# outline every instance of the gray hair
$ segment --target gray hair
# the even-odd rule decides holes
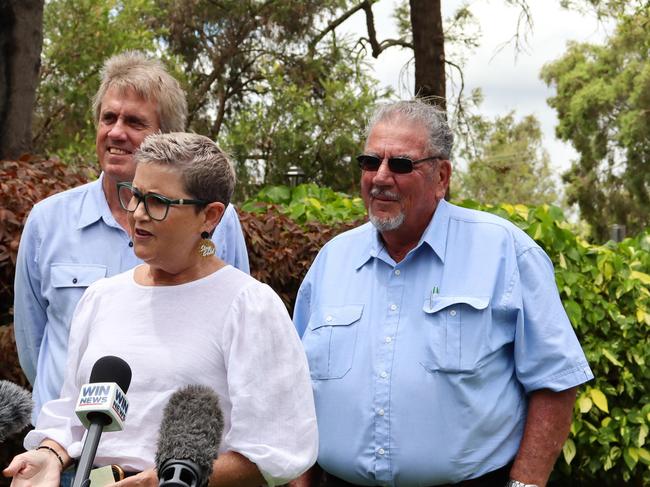
[[[126,51],[126,52],[113,56],[104,63],[101,74],[101,84],[93,100],[93,109],[96,124],[99,120],[102,99],[110,87],[123,91],[132,88],[138,96],[147,101],[156,102],[160,128],[162,132],[179,132],[185,130],[187,115],[187,103],[185,93],[176,79],[171,76],[163,65],[158,59],[150,58],[138,51]]]
[[[450,158],[453,145],[453,134],[448,124],[446,112],[419,99],[406,101],[400,101],[378,105],[373,112],[365,132],[366,138],[378,123],[405,119],[424,126],[428,134],[428,150],[446,159]]]
[[[181,176],[185,190],[194,198],[210,202],[220,202],[227,206],[233,194],[235,183],[235,173],[227,154],[219,148],[217,144],[207,137],[192,133],[157,133],[146,137],[134,155],[135,164],[159,164],[174,168]]]

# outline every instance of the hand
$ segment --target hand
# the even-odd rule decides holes
[[[149,469],[120,481],[114,484],[113,483],[113,487],[158,487],[159,481],[155,469]]]
[[[2,472],[5,477],[13,477],[10,487],[30,487],[34,486],[43,487],[59,487],[61,472],[61,466],[58,460],[52,453],[45,450],[31,450],[15,457],[6,469]]]

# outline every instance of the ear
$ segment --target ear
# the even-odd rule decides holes
[[[204,230],[210,233],[212,233],[219,223],[225,211],[225,205],[220,202],[214,202],[208,204],[204,209]]]
[[[452,170],[451,162],[448,160],[440,160],[435,168],[437,181],[436,188],[436,196],[438,200],[444,198],[447,192],[449,187]]]

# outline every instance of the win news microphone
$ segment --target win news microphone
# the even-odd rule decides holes
[[[128,402],[125,395],[129,387],[132,375],[130,367],[123,359],[113,356],[105,356],[97,360],[92,369],[88,384],[82,386],[75,411],[81,422],[88,430],[73,482],[73,487],[86,487],[89,483],[89,475],[92,468],[100,438],[103,431],[121,431],[128,411]]]
[[[0,443],[10,436],[20,431],[30,423],[30,419],[33,406],[33,401],[30,392],[11,382],[3,380],[0,383]]]
[[[189,385],[173,393],[164,411],[159,433],[156,456],[156,465],[160,487],[205,487],[212,473],[213,461],[217,458],[223,430],[223,417],[216,394],[208,387],[196,385]]]

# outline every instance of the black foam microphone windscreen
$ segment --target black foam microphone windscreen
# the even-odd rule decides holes
[[[189,385],[175,392],[171,397],[164,411],[160,429],[156,455],[156,464],[160,485],[166,487],[201,487],[206,485],[212,473],[212,464],[217,457],[223,431],[223,417],[216,394],[208,387],[197,385]]]
[[[115,382],[124,392],[128,391],[132,377],[132,372],[128,363],[119,357],[113,356],[103,356],[95,362],[91,371],[89,382],[90,383]]]
[[[11,382],[3,380],[0,383],[0,442],[4,441],[8,437],[20,431],[29,424],[33,406],[33,401],[30,392]]]

